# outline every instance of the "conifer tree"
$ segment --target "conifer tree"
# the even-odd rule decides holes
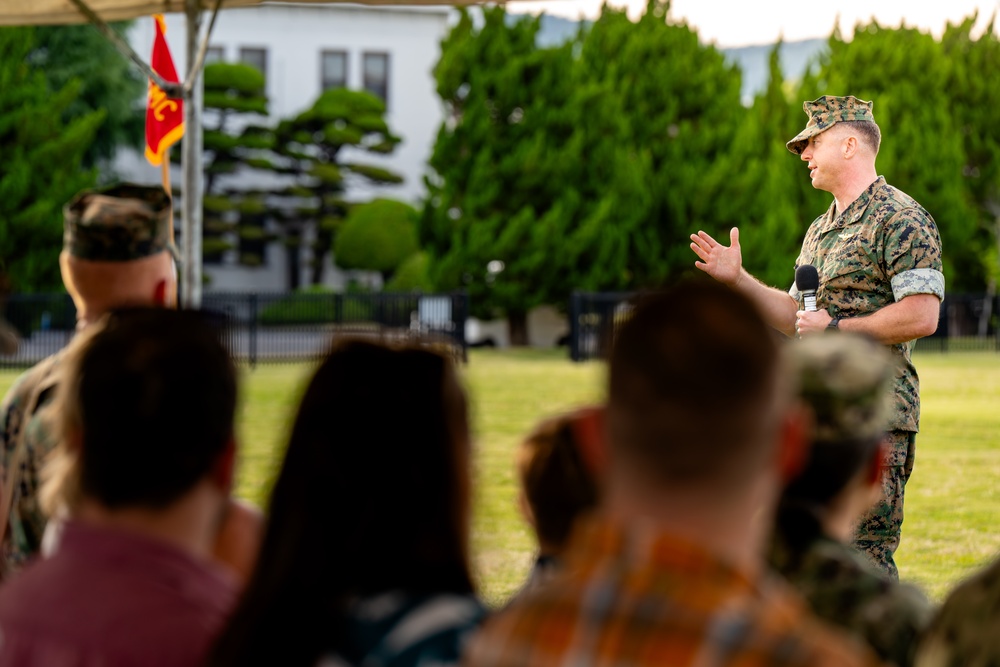
[[[0,31],[0,144],[3,148],[0,164],[0,284],[9,284],[14,291],[41,291],[58,289],[61,283],[58,263],[63,227],[62,208],[77,192],[95,184],[96,172],[82,167],[84,157],[105,114],[101,111],[88,112],[67,121],[66,110],[79,98],[81,81],[74,80],[53,91],[43,74],[29,64],[28,59],[36,45],[34,28],[5,28]]]

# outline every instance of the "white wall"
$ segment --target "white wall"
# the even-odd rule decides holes
[[[362,89],[362,52],[385,52],[389,54],[388,126],[402,141],[390,156],[359,153],[347,157],[396,171],[404,177],[404,183],[396,186],[355,185],[347,194],[348,198],[361,201],[381,195],[417,204],[425,193],[422,180],[443,114],[431,70],[439,59],[440,43],[449,28],[449,7],[371,7],[347,5],[305,5],[281,4],[221,10],[208,45],[223,48],[225,61],[238,62],[240,47],[267,49],[267,93],[270,100],[270,123],[306,109],[320,93],[320,55],[323,50],[342,50],[348,52],[348,88]],[[268,252],[266,266],[255,268],[206,266],[213,282],[205,289],[248,290],[285,288],[285,250],[276,246]],[[120,177],[138,182],[159,183],[159,169],[150,166],[138,152],[125,152],[116,160],[115,169]],[[182,79],[186,70],[186,27],[182,14],[167,14],[166,19],[168,44]],[[152,17],[138,20],[128,37],[134,49],[146,59],[151,51],[154,31]],[[325,281],[335,287],[344,277],[328,265]],[[179,172],[175,167],[173,179],[178,182]]]

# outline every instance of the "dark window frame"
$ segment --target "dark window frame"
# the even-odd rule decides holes
[[[389,101],[391,57],[390,53],[386,51],[365,51],[362,55],[361,63],[362,67],[362,85],[363,89],[381,98],[388,109],[389,105]],[[385,66],[385,75],[380,87],[373,90],[374,85],[369,80],[366,64],[368,59],[374,57],[379,57],[384,58]]]
[[[323,49],[320,53],[320,88],[321,92],[338,87],[348,88],[349,72],[350,61],[349,52],[345,49]],[[325,66],[327,56],[336,56],[338,55],[343,58],[342,82],[337,83],[332,80],[327,78],[327,72]]]
[[[248,62],[246,56],[250,53],[258,53],[262,54],[263,67],[259,68],[265,80],[265,85],[268,80],[268,72],[269,58],[268,49],[265,47],[245,47],[241,46],[239,49],[239,61],[240,63],[256,67],[256,62]]]

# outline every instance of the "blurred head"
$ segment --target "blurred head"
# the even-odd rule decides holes
[[[603,472],[604,443],[601,436],[603,429],[603,409],[590,408],[543,421],[521,444],[518,451],[517,468],[521,486],[522,509],[534,528],[543,554],[557,554],[565,547],[576,519],[598,505],[600,478]]]
[[[215,664],[260,664],[276,660],[283,664],[314,664],[319,655],[336,647],[347,604],[356,597],[397,590],[415,593],[472,592],[468,550],[470,440],[466,400],[450,358],[419,347],[392,348],[370,342],[348,341],[337,344],[310,381],[298,410],[282,469],[272,495],[263,549],[244,601],[218,647]],[[267,638],[275,635],[285,638],[277,646]]]
[[[129,306],[174,306],[176,282],[175,253],[169,239],[170,213],[170,198],[162,188],[123,184],[104,189],[80,193],[64,210],[64,247],[59,259],[63,280],[76,306],[81,323],[91,322],[108,310]]]
[[[217,328],[200,312],[157,309],[133,309],[113,312],[74,345],[66,370],[68,374],[58,388],[62,439],[73,461],[60,485],[62,497],[71,507],[86,498],[112,511],[127,508],[165,509],[207,478],[217,483],[223,495],[228,494],[228,470],[217,480],[220,465],[231,463],[237,382],[235,369],[217,334]]]
[[[649,485],[681,492],[691,490],[723,500],[756,484],[756,476],[775,461],[780,431],[789,406],[789,383],[782,381],[780,352],[774,335],[750,300],[714,281],[696,281],[679,284],[663,292],[648,295],[639,302],[617,336],[610,359],[608,429],[612,466]]]
[[[806,462],[800,473],[788,482],[782,496],[782,504],[822,510],[844,500],[844,493],[856,489],[862,493],[879,483],[881,448],[891,409],[891,386],[895,369],[889,354],[883,346],[866,337],[845,332],[803,338],[792,347],[791,365],[799,379],[801,397],[813,416]]]

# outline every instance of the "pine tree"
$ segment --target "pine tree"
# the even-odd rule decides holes
[[[391,132],[384,118],[386,109],[382,100],[368,92],[336,88],[323,92],[310,108],[292,118],[280,122],[274,132],[274,172],[293,179],[294,185],[272,193],[284,201],[276,212],[285,244],[290,254],[290,289],[298,288],[298,253],[307,228],[315,231],[312,243],[311,284],[321,283],[324,258],[333,246],[336,233],[351,206],[345,198],[353,187],[366,184],[398,184],[403,178],[390,170],[357,160],[354,156],[368,154],[382,155],[391,153],[401,140]]]
[[[81,82],[77,79],[53,91],[43,74],[29,64],[28,59],[36,45],[34,28],[2,28],[0,33],[0,145],[4,147],[0,167],[0,284],[8,283],[15,291],[41,291],[58,289],[60,282],[58,256],[60,251],[63,225],[62,208],[77,192],[95,184],[96,172],[82,168],[84,156],[105,116],[102,111],[88,112],[67,121],[67,110],[79,98]]]

